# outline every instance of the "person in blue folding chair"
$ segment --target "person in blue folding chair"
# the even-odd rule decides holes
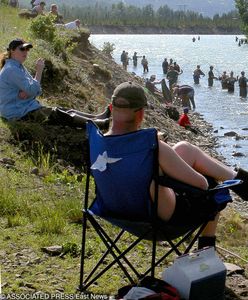
[[[112,96],[112,125],[104,136],[94,123],[90,121],[87,125],[90,159],[86,187],[83,221],[81,274],[80,279],[80,290],[86,289],[117,262],[132,284],[133,280],[125,268],[127,264],[139,279],[150,272],[154,277],[154,268],[174,250],[178,256],[182,254],[177,248],[200,227],[196,237],[183,253],[188,253],[198,237],[198,249],[208,246],[215,246],[215,235],[219,211],[225,208],[227,202],[232,200],[227,189],[231,187],[243,200],[248,200],[248,173],[244,170],[240,169],[236,171],[226,166],[222,163],[212,158],[197,147],[187,142],[179,142],[173,148],[157,138],[157,132],[155,128],[140,129],[143,121],[147,100],[143,87],[133,82],[125,82],[116,87]],[[98,233],[108,250],[84,280],[84,263],[86,239],[87,221],[88,219]],[[133,267],[125,256],[142,239],[153,240],[152,267],[141,274]],[[119,236],[113,239],[101,227],[95,219],[96,215],[123,229]],[[122,252],[115,245],[125,230],[139,238]],[[156,240],[167,240],[172,249],[161,258],[155,262],[156,250]],[[96,197],[88,209],[89,181],[89,168],[94,178],[96,186]],[[103,260],[109,253],[114,257],[114,261],[92,279],[94,272],[98,270]],[[188,234],[175,245],[171,240],[182,236]],[[148,235],[146,231],[150,224],[152,228]],[[120,263],[120,259],[124,259],[125,265]]]
[[[248,172],[242,169],[236,171],[228,167],[219,161],[211,157],[195,146],[185,141],[178,143],[172,147],[160,140],[158,141],[159,151],[159,165],[161,174],[163,173],[175,179],[204,190],[209,189],[209,183],[213,182],[210,178],[214,179],[215,182],[221,182],[226,180],[239,179],[243,180],[243,183],[232,188],[243,200],[248,200]],[[106,135],[120,135],[125,134],[139,130],[143,120],[147,101],[144,91],[142,87],[132,82],[126,82],[119,85],[115,90],[112,97],[112,112],[113,120],[112,125]],[[191,222],[197,219],[197,210],[192,206],[191,211],[186,216],[185,209],[190,204],[184,203],[184,199],[177,199],[175,194],[172,189],[163,186],[159,186],[158,203],[158,216],[169,224],[186,223]],[[199,247],[210,246],[215,245],[215,234],[218,217],[216,217],[214,221],[209,223],[205,229],[199,242]],[[140,173],[144,172],[141,168]],[[142,209],[142,206],[136,209]]]

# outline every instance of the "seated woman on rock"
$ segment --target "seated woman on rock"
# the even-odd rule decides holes
[[[23,65],[23,64],[27,58],[29,50],[33,48],[32,44],[26,42],[21,39],[15,39],[10,42],[6,52],[0,56],[0,116],[8,120],[30,120],[36,122],[46,122],[47,124],[60,125],[74,127],[85,128],[86,120],[93,119],[98,126],[103,129],[107,128],[109,124],[110,111],[109,107],[101,114],[96,115],[80,112],[72,109],[44,106],[35,98],[41,94],[41,87],[40,82],[45,64],[43,59],[39,58],[36,63],[36,73],[34,78]]]

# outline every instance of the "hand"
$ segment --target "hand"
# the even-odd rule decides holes
[[[39,82],[41,81],[42,73],[45,66],[45,63],[44,59],[40,58],[39,58],[36,63],[36,72],[35,79]]]
[[[45,66],[45,60],[41,58],[39,58],[36,63],[36,71],[38,72],[42,72]]]
[[[24,91],[20,91],[18,95],[19,97],[19,98],[23,99],[23,100],[28,98],[28,94]]]

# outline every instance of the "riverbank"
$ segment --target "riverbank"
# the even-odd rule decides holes
[[[197,34],[212,34],[219,35],[217,34],[227,35],[231,34],[234,35],[238,35],[243,34],[239,28],[229,29],[217,27],[210,28],[202,27],[196,26],[198,27],[192,27],[172,28],[174,27],[168,28],[154,27],[132,26],[120,26],[100,25],[92,25],[88,27],[92,34]]]

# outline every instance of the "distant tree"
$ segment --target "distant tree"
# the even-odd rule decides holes
[[[236,6],[238,10],[240,16],[241,22],[241,29],[246,36],[248,36],[248,0],[236,0]]]

